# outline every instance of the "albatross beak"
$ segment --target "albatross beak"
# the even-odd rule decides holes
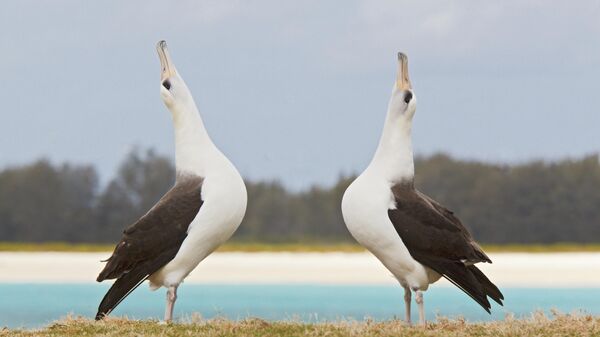
[[[408,59],[406,55],[400,52],[398,54],[398,60],[399,64],[397,78],[396,85],[399,90],[404,90],[413,89],[409,78],[408,67]]]
[[[166,41],[162,40],[158,42],[156,49],[158,53],[161,65],[161,82],[172,76],[176,75],[176,70],[168,51]]]

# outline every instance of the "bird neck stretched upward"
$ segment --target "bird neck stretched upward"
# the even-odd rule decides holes
[[[175,139],[175,158],[177,174],[193,174],[205,177],[208,166],[214,162],[214,158],[219,152],[208,135],[195,103],[192,101],[185,104],[172,110]]]
[[[414,168],[412,144],[411,133],[412,121],[404,116],[388,112],[378,147],[368,169],[381,176],[385,177],[389,182],[394,183],[402,181],[412,181],[414,177]]]

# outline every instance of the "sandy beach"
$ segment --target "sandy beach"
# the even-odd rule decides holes
[[[195,269],[186,280],[187,283],[228,284],[252,283],[257,284],[285,284],[302,283],[325,284],[396,284],[395,278],[369,253],[259,253],[224,252],[212,254]],[[494,264],[479,264],[480,268],[499,286],[508,287],[600,287],[600,253],[499,253],[490,255]],[[94,282],[103,265],[100,261],[108,257],[109,253],[0,252],[0,283],[79,283]],[[449,286],[448,282],[442,280],[436,284]]]

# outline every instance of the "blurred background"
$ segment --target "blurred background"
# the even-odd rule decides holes
[[[523,1],[300,1],[100,1],[4,1],[0,6],[0,73],[3,78],[0,101],[0,326],[41,327],[69,313],[91,317],[110,284],[93,282],[123,230],[147,211],[174,182],[172,118],[159,97],[160,67],[154,44],[165,38],[178,69],[192,91],[210,136],[246,179],[249,196],[248,209],[243,223],[224,249],[211,255],[190,275],[181,289],[175,315],[180,318],[198,311],[205,317],[287,319],[294,317],[307,321],[372,318],[386,320],[403,316],[402,289],[378,261],[355,244],[343,222],[339,205],[346,186],[368,165],[378,143],[396,73],[398,50],[409,55],[410,75],[419,104],[412,127],[417,187],[455,212],[496,263],[480,267],[505,292],[506,307],[494,307],[492,317],[447,282],[440,281],[426,295],[427,318],[462,316],[469,320],[501,320],[506,314],[522,317],[538,310],[562,309],[600,315],[600,101],[600,2],[591,0],[573,2]],[[139,288],[113,314],[137,318],[161,317],[165,293]]]
[[[551,162],[538,161],[511,165],[486,163],[453,159],[442,153],[419,159],[416,164],[416,186],[443,203],[458,214],[479,242],[486,244],[591,244],[600,242],[600,165],[596,154],[576,159]],[[99,175],[94,165],[72,164],[53,164],[47,160],[38,160],[31,164],[6,169],[0,173],[0,232],[2,241],[31,242],[117,243],[125,226],[133,223],[151,207],[174,182],[174,170],[170,158],[148,151],[134,151],[126,156],[115,175],[104,186],[100,183]],[[354,242],[346,229],[340,211],[341,198],[352,177],[342,177],[333,185],[316,185],[297,192],[278,181],[247,181],[249,203],[245,218],[232,240],[242,242],[320,244]]]
[[[289,2],[273,1],[182,1],[166,4],[161,1],[79,3],[71,1],[13,1],[4,3],[0,16],[0,71],[4,79],[0,120],[0,241],[112,242],[120,237],[121,230],[145,212],[173,183],[173,134],[170,116],[159,97],[159,63],[154,47],[159,38],[167,40],[179,70],[191,88],[211,137],[247,179],[250,197],[247,216],[234,240],[285,242],[310,241],[351,241],[339,212],[340,197],[349,182],[366,167],[377,145],[396,69],[396,52],[409,54],[412,79],[419,102],[413,130],[418,188],[456,211],[482,243],[587,243],[600,241],[600,135],[600,96],[596,93],[600,76],[600,5],[596,0],[573,3],[445,1],[422,2],[400,1]]]

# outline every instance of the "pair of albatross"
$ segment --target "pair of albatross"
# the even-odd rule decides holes
[[[96,280],[116,279],[100,303],[95,319],[101,319],[109,314],[122,300],[148,278],[152,290],[167,287],[167,300],[164,319],[171,322],[179,283],[206,257],[233,234],[241,222],[246,211],[247,195],[243,180],[233,165],[215,146],[208,135],[191,94],[175,67],[163,40],[157,45],[161,66],[161,97],[172,115],[175,131],[176,163],[176,180],[174,186],[139,220],[124,230],[122,238]],[[414,169],[411,136],[412,121],[416,108],[416,98],[409,79],[407,57],[398,53],[399,67],[379,145],[369,167],[347,188],[342,201],[342,213],[348,229],[356,240],[374,254],[397,279],[405,291],[406,322],[410,323],[411,291],[415,291],[419,312],[419,322],[424,325],[425,318],[422,292],[443,276],[470,296],[489,313],[491,308],[488,297],[502,305],[503,296],[499,290],[474,264],[480,262],[491,262],[456,216],[452,212],[414,188]]]

